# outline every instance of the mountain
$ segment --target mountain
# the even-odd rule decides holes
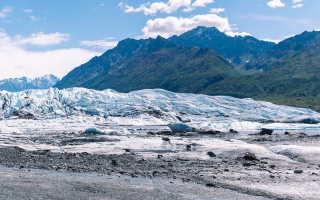
[[[320,45],[320,31],[315,31],[309,32],[305,31],[305,32],[287,39],[274,46],[274,47],[252,60],[243,67],[243,69],[252,71],[256,70],[263,71],[267,71],[271,69],[276,67],[287,59],[290,58],[299,53],[310,48]]]
[[[243,97],[251,97],[257,99],[267,100],[276,103],[305,107],[309,107],[320,111],[320,89],[319,85],[320,79],[320,45],[318,45],[303,51],[285,60],[274,69],[240,77],[236,80],[232,79],[227,79],[209,87],[203,92],[207,94],[222,94]]]
[[[36,79],[31,79],[26,77],[18,78],[12,78],[8,79],[0,80],[0,90],[4,90],[14,92],[16,92],[31,89],[47,89],[55,85],[60,79],[55,76],[50,74],[51,75],[46,75],[42,77],[34,78]]]
[[[183,47],[159,36],[155,39],[150,38],[145,40],[126,39],[122,41],[113,49],[109,50],[99,57],[95,57],[88,62],[76,68],[69,73],[60,81],[56,84],[56,88],[82,87],[100,90],[110,88],[121,92],[125,92],[142,89],[160,88],[176,92],[186,92],[199,93],[210,85],[229,77],[237,77],[241,75],[222,57],[216,52],[208,48],[190,47]]]
[[[271,42],[262,41],[250,36],[244,36],[246,37],[238,36],[232,37],[220,32],[217,28],[213,27],[206,27],[200,26],[179,36],[172,36],[169,40],[183,46],[194,47],[192,46],[197,46],[201,48],[209,48],[216,51],[231,63],[231,64],[237,68],[243,66],[249,61],[270,49],[276,44]]]

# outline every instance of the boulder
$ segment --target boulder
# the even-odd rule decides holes
[[[273,131],[274,130],[263,128],[262,129],[259,134],[262,135],[272,135]]]
[[[259,160],[254,153],[248,152],[246,152],[244,157],[242,157],[246,160],[253,161],[258,160],[259,162]]]

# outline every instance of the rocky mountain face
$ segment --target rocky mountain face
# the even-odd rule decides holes
[[[31,79],[26,77],[18,78],[12,78],[8,79],[0,80],[0,90],[4,90],[12,92],[16,92],[31,89],[47,89],[55,85],[60,79],[55,76],[50,74],[51,75],[46,75],[42,77],[34,78],[36,79]]]
[[[160,88],[176,92],[185,92],[200,93],[210,85],[223,80],[229,77],[237,77],[241,75],[224,58],[214,51],[208,48],[190,47],[183,47],[159,36],[155,39],[138,40],[128,39],[122,41],[113,49],[109,50],[99,57],[95,57],[88,62],[74,69],[55,85],[57,88],[82,87],[101,90],[109,88],[121,92],[125,92],[142,89]]]
[[[267,71],[275,68],[283,62],[299,53],[304,51],[310,48],[313,48],[320,45],[320,31],[315,31],[309,32],[305,31],[305,32],[287,39],[274,46],[274,47],[252,60],[243,67],[244,70],[261,71]]]
[[[203,92],[207,94],[222,94],[235,96],[248,97],[266,100],[282,104],[314,108],[312,109],[320,110],[319,99],[320,89],[319,85],[320,79],[320,45],[318,45],[303,51],[283,61],[273,69],[240,77],[235,81],[232,79],[227,79],[209,87]]]
[[[204,27],[200,26],[179,36],[172,36],[169,40],[183,46],[188,46],[190,47],[197,46],[201,48],[209,48],[216,51],[226,59],[234,66],[238,68],[244,65],[249,61],[258,56],[262,54],[271,48],[275,45],[275,43],[263,41],[250,36],[244,36],[246,37],[238,36],[232,37],[220,32],[217,28],[213,27]]]

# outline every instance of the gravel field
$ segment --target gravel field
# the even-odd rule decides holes
[[[320,137],[316,136],[309,136],[299,133],[290,133],[279,135],[241,135],[233,133],[213,133],[209,134],[145,135],[129,136],[132,142],[144,139],[153,143],[161,141],[162,150],[152,151],[145,151],[137,149],[118,149],[117,154],[110,152],[98,153],[57,151],[48,149],[27,150],[16,146],[3,146],[0,150],[1,180],[0,199],[7,199],[148,199],[318,199],[320,185],[319,181],[320,167],[317,156]],[[27,139],[35,145],[47,144],[53,139],[59,142],[59,149],[69,149],[74,146],[80,146],[88,143],[93,144],[98,142],[107,143],[116,143],[124,139],[120,137],[113,138],[94,135],[72,134],[52,134],[51,138],[35,135]],[[298,148],[298,152],[279,150],[278,146],[285,147],[293,143],[295,147],[307,147],[313,149],[306,152]],[[165,145],[171,145],[176,141],[183,143],[183,148],[172,150],[166,150]]]

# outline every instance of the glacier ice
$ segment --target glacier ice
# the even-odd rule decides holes
[[[82,88],[72,88],[61,90],[55,88],[51,88],[46,90],[28,90],[14,93],[5,91],[0,91],[0,118],[5,120],[16,119],[34,119],[38,120],[65,119],[86,123],[91,120],[90,123],[99,122],[105,122],[110,124],[127,125],[165,125],[175,123],[184,123],[190,127],[199,128],[204,128],[219,130],[228,130],[232,128],[236,130],[243,129],[260,129],[264,126],[270,126],[267,128],[275,129],[279,128],[283,129],[292,127],[288,123],[294,123],[294,128],[298,128],[302,126],[305,128],[319,128],[318,124],[295,125],[298,123],[311,121],[314,122],[319,122],[320,118],[320,114],[309,109],[277,105],[267,102],[259,101],[255,101],[251,99],[240,99],[227,96],[212,96],[197,94],[175,93],[160,89],[150,89],[135,91],[128,93],[120,93],[110,89],[99,91]]]

